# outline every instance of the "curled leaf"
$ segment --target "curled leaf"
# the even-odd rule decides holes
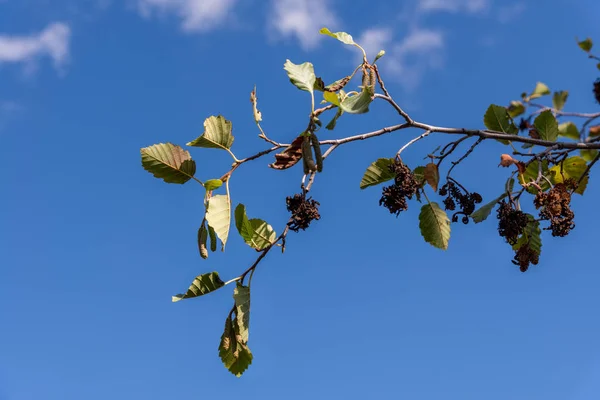
[[[303,137],[304,136],[300,135],[286,148],[280,153],[275,155],[276,161],[268,166],[274,169],[280,170],[284,170],[289,168],[295,165],[302,157],[302,151],[301,146],[303,141]]]
[[[262,121],[262,115],[260,111],[258,110],[257,105],[256,86],[255,86],[250,95],[250,100],[253,106],[253,111],[254,119],[256,123]]]

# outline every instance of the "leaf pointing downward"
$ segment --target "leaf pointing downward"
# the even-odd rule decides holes
[[[206,214],[206,219],[209,225],[214,231],[222,243],[222,252],[227,241],[230,228],[231,212],[231,208],[229,194],[226,195],[214,195],[209,199],[208,208]]]
[[[447,249],[450,236],[450,221],[445,211],[442,210],[437,203],[433,202],[422,206],[419,218],[420,223],[419,225],[422,235],[426,241],[435,247],[445,250]]]

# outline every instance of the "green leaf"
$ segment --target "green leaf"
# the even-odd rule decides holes
[[[206,191],[211,191],[217,189],[222,186],[223,182],[219,179],[212,179],[211,180],[207,180],[204,184]]]
[[[324,99],[329,102],[337,106],[341,105],[337,94],[333,92],[331,92],[325,91],[323,94]]]
[[[578,129],[574,123],[570,121],[566,122],[565,122],[558,125],[558,130],[559,136],[565,137],[570,139],[579,140],[580,140],[580,133]]]
[[[511,101],[509,106],[508,108],[508,112],[511,118],[515,118],[521,115],[526,111],[525,107],[522,102],[518,101]]]
[[[386,52],[384,50],[380,50],[376,56],[373,62],[373,64],[376,64],[374,63],[380,59],[380,58],[384,56]]]
[[[484,123],[487,129],[493,131],[505,133],[510,134],[518,134],[518,129],[512,121],[508,112],[505,107],[491,104],[488,108],[484,116]]]
[[[196,164],[192,159],[190,153],[179,146],[168,143],[161,143],[141,149],[141,155],[142,165],[145,170],[153,174],[154,177],[163,179],[167,183],[172,183],[183,184],[192,178],[196,171]]]
[[[335,128],[337,121],[341,116],[343,114],[343,110],[339,108],[338,108],[336,113],[335,115],[330,122],[326,125],[326,129],[331,130],[332,130]]]
[[[341,100],[339,107],[344,111],[351,114],[360,114],[365,113],[369,111],[369,106],[372,100],[372,96],[374,95],[374,91],[371,86],[367,86],[362,89],[360,94],[352,96],[346,96],[342,102]]]
[[[413,171],[414,176],[420,187],[424,186],[426,182],[425,177],[425,166],[417,166]]]
[[[257,250],[262,250],[271,245],[276,239],[276,234],[272,227],[264,221],[259,219],[253,219],[249,220],[246,213],[244,204],[239,203],[235,210],[235,221],[237,230],[248,245]]]
[[[287,59],[284,65],[284,70],[286,71],[291,82],[299,89],[313,93],[316,79],[313,64],[309,62],[307,62],[297,65]]]
[[[529,217],[529,222],[526,226],[522,234],[518,239],[516,243],[512,246],[513,250],[517,250],[523,245],[528,243],[530,248],[534,251],[539,255],[541,254],[542,243],[541,240],[541,232],[540,225],[531,214],[527,214],[528,219]]]
[[[345,32],[338,32],[332,33],[329,29],[324,27],[320,29],[319,33],[335,38],[345,44],[352,45],[356,45],[351,35]]]
[[[238,377],[242,375],[252,362],[253,356],[250,350],[246,344],[240,341],[238,329],[237,317],[232,318],[230,314],[226,320],[224,332],[221,338],[219,349],[219,355],[226,368],[232,373]]]
[[[439,171],[436,163],[428,163],[425,167],[423,173],[424,178],[427,182],[432,187],[435,192],[437,192],[438,188],[439,180]]]
[[[430,203],[423,205],[419,216],[419,226],[424,240],[437,248],[445,250],[447,249],[451,230],[450,225],[450,221],[445,211],[439,207],[438,203],[430,202]]]
[[[562,110],[567,100],[569,93],[568,91],[557,91],[559,92],[554,92],[553,97],[553,108],[557,110]]]
[[[557,165],[553,166],[550,170],[554,174],[551,180],[553,184],[561,183],[570,178],[578,181],[586,170],[587,166],[585,159],[579,156],[574,156],[566,159]],[[583,195],[588,183],[588,177],[585,177],[574,192]],[[561,170],[561,165],[562,167],[562,173]]]
[[[209,273],[203,274],[196,277],[190,286],[185,294],[179,294],[172,297],[172,302],[176,302],[185,299],[197,297],[205,295],[218,289],[224,286],[225,283],[220,279],[218,272],[211,272]]]
[[[539,161],[535,160],[527,166],[524,174],[522,176],[525,183],[529,183],[537,180],[539,173]],[[555,172],[548,169],[548,160],[543,160],[541,164],[542,168],[542,175],[552,182],[553,176]],[[538,183],[544,192],[551,187],[547,180],[542,178],[540,182]],[[539,191],[535,187],[529,186],[526,190],[531,194],[535,194]]]
[[[534,125],[542,140],[553,141],[557,141],[559,132],[558,127],[558,123],[556,119],[550,110],[545,110],[536,117],[534,121]]]
[[[581,156],[585,161],[589,162],[595,159],[599,153],[598,150],[594,149],[590,149],[592,150],[581,150],[580,152]]]
[[[204,133],[200,136],[187,144],[188,146],[208,148],[216,148],[228,150],[230,149],[234,140],[232,133],[232,125],[231,121],[225,119],[222,115],[217,116],[211,116],[204,121]]]
[[[360,183],[360,189],[364,189],[370,186],[374,186],[390,180],[395,178],[395,172],[390,171],[389,167],[394,165],[395,162],[393,158],[380,158],[374,162],[369,166],[365,172],[363,177]]]
[[[475,223],[480,223],[487,219],[496,205],[498,203],[506,197],[508,196],[506,190],[502,194],[492,201],[481,207],[472,214],[470,215]],[[515,182],[514,179],[510,179],[508,186],[508,191],[512,191]]]
[[[208,251],[206,245],[207,244],[208,232],[205,224],[204,221],[198,231],[197,237],[199,252],[201,256],[204,260],[208,258]]]
[[[239,335],[243,343],[247,343],[249,335],[250,302],[250,290],[249,286],[244,286],[238,283],[234,291],[234,298],[236,310],[236,317],[238,328]]]
[[[541,97],[547,95],[549,95],[551,92],[547,85],[541,82],[537,82],[535,89],[529,97],[530,100],[533,99]]]
[[[216,234],[213,228],[209,225],[208,227],[208,231],[210,240],[210,250],[213,252],[215,252],[217,248],[217,239]]]
[[[591,38],[590,39],[589,37],[584,40],[580,41],[578,41],[578,45],[583,51],[588,52],[592,49],[593,45]]]
[[[225,195],[214,195],[209,200],[206,215],[206,219],[210,227],[214,229],[215,233],[222,243],[222,251],[224,251],[228,236],[230,227],[231,213],[231,207],[229,194]]]

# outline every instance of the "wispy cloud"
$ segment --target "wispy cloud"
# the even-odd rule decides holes
[[[338,24],[338,20],[331,8],[329,0],[272,0],[269,18],[270,24],[269,29],[279,35],[285,38],[295,37],[300,43],[303,49],[308,50],[316,47],[322,36],[319,33],[319,29],[325,26],[329,28],[333,28]]]
[[[491,7],[491,0],[418,0],[417,11],[424,13],[435,12],[448,12],[455,13],[464,12],[472,14],[484,13]]]
[[[512,21],[516,19],[522,15],[525,11],[526,7],[524,3],[515,3],[510,5],[506,5],[499,7],[496,13],[497,18],[500,23],[507,23]]]
[[[35,69],[36,63],[39,58],[46,57],[51,58],[55,67],[59,70],[68,62],[71,33],[69,26],[63,23],[56,22],[49,25],[42,31],[36,34],[30,35],[6,35],[0,34],[0,64],[5,63],[24,63],[28,69]]]
[[[371,57],[382,49],[386,49],[386,55],[379,61],[383,73],[401,84],[408,91],[414,90],[420,83],[426,73],[430,70],[440,68],[443,64],[443,56],[445,45],[445,38],[442,32],[429,29],[419,28],[414,29],[398,42],[394,44],[394,40],[391,30],[387,28],[373,28],[362,33],[357,41],[363,46]]]
[[[142,17],[149,18],[156,14],[173,14],[181,19],[181,26],[184,31],[189,32],[203,32],[211,30],[217,27],[226,21],[238,0],[137,0],[137,8]]]

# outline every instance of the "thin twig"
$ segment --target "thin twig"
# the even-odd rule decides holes
[[[428,130],[424,132],[424,133],[417,137],[411,140],[402,147],[399,150],[396,155],[397,158],[399,158],[402,152],[411,145],[416,142],[424,138],[430,134],[432,132]]]

